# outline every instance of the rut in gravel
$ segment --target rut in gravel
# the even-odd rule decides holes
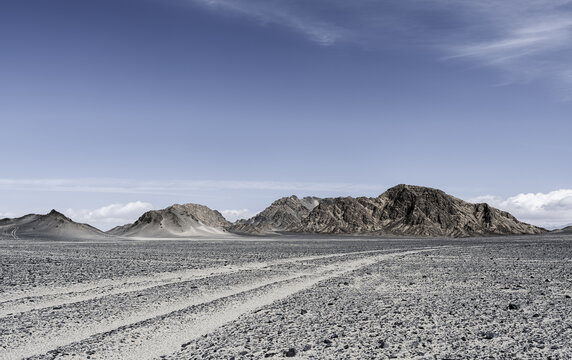
[[[70,308],[66,319],[47,321],[54,313],[53,309],[33,310],[0,320],[0,327],[9,328],[2,323],[16,317],[16,323],[31,323],[25,334],[18,334],[19,329],[14,328],[14,333],[5,352],[6,358],[17,358],[39,356],[47,354],[63,356],[87,349],[105,358],[152,358],[179,350],[183,344],[238,318],[242,315],[298,292],[309,288],[321,281],[343,275],[369,265],[395,257],[433,250],[426,248],[422,250],[382,253],[376,251],[276,260],[272,265],[294,263],[295,267],[273,269],[269,263],[256,263],[243,265],[245,269],[228,269],[229,273],[219,273],[221,281],[227,278],[229,282],[192,296],[177,296],[176,291],[185,280],[177,280],[173,283],[167,284],[159,292],[162,302],[138,303],[137,310],[127,311],[132,301],[139,301],[134,289],[122,296],[127,305],[113,316],[104,316],[106,308],[117,306],[112,295],[104,295],[99,299],[92,299],[69,304]],[[236,283],[230,271],[238,272]],[[360,255],[355,258],[347,259],[348,255]],[[99,313],[89,311],[99,307]],[[249,276],[239,277],[245,271]],[[331,259],[328,263],[319,260]],[[79,314],[77,319],[73,318],[74,314]],[[272,271],[266,271],[269,266]]]
[[[80,302],[99,298],[107,296],[144,290],[165,285],[173,284],[215,276],[265,268],[284,264],[342,257],[353,255],[365,255],[369,253],[377,253],[381,251],[362,251],[337,254],[333,254],[282,259],[264,262],[249,263],[237,266],[214,267],[201,269],[194,269],[156,274],[148,276],[138,276],[115,280],[106,279],[82,284],[76,284],[63,287],[54,287],[36,288],[30,291],[13,294],[0,294],[0,318],[17,313]]]

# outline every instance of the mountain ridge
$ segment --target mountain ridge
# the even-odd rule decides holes
[[[54,209],[45,215],[37,214],[30,214],[17,218],[6,218],[0,220],[0,237],[16,239],[22,238],[55,239],[81,239],[104,238],[109,238],[110,236],[98,229],[88,224],[77,223]]]
[[[572,225],[568,225],[570,226],[566,226],[560,229],[558,229],[551,231],[551,233],[564,234],[572,234]]]
[[[375,198],[359,197],[344,197],[323,199],[301,224],[289,230],[293,232],[343,234],[377,234],[423,236],[444,236],[461,237],[491,235],[536,234],[546,232],[546,230],[532,225],[520,222],[510,214],[492,207],[486,203],[472,204],[447,194],[441,190],[420,186],[400,184],[391,188]]]
[[[296,224],[299,224],[310,212],[314,208],[319,204],[320,198],[308,196],[309,197],[298,198],[295,194],[287,197],[283,197],[275,201],[269,206],[259,213],[249,219],[241,219],[236,221],[233,225],[228,228],[231,231],[238,233],[261,234],[287,230]]]
[[[161,238],[202,236],[215,235],[221,235],[227,233],[226,228],[232,225],[217,210],[213,210],[204,205],[188,203],[186,204],[175,204],[163,209],[147,211],[142,215],[133,223],[119,226],[107,231],[108,234],[117,236],[128,237]]]
[[[227,234],[258,235],[283,233],[298,234],[337,234],[382,236],[455,237],[537,234],[546,233],[545,229],[519,221],[509,213],[495,208],[485,203],[470,203],[450,195],[441,190],[422,186],[400,184],[389,189],[376,197],[343,197],[327,198],[287,196],[274,201],[271,205],[253,217],[230,223],[218,211],[199,204],[175,204],[163,209],[146,211],[133,223],[118,226],[104,233],[90,225],[77,223],[54,209],[45,215],[30,214],[19,218],[0,220],[0,238],[34,237],[57,238],[97,238],[101,237],[152,238],[174,238],[219,236]],[[572,227],[554,231],[560,233],[572,232]]]

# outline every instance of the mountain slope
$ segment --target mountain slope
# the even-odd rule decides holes
[[[134,237],[159,238],[184,237],[218,235],[226,233],[225,228],[231,225],[219,212],[202,205],[194,204],[176,204],[161,210],[152,210],[145,213],[134,223],[116,227],[106,233],[119,236]]]
[[[440,190],[425,187],[406,185],[397,185],[376,198],[354,197],[323,199],[298,226],[288,229],[295,232],[320,233],[363,233],[427,236],[449,236],[460,237],[485,235],[536,234],[547,231],[538,227],[520,222],[508,213],[491,207],[487,204],[472,204],[449,195]]]
[[[247,220],[239,220],[228,230],[239,233],[261,233],[285,230],[300,224],[302,220],[309,215],[310,211],[316,207],[319,203],[320,199],[316,197],[305,197],[301,199],[294,195],[281,198],[275,201],[267,208],[255,216]]]
[[[572,226],[567,226],[561,229],[553,230],[552,233],[565,234],[572,234]]]
[[[16,239],[21,238],[51,239],[71,240],[76,239],[86,239],[109,238],[109,235],[89,225],[77,223],[53,209],[51,212],[45,215],[31,214],[19,218],[11,219],[4,219],[0,220],[0,237],[5,239],[10,238]]]

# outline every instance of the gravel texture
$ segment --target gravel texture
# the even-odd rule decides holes
[[[572,237],[568,235],[544,235],[540,236],[433,240],[311,237],[251,238],[239,240],[163,241],[106,241],[92,242],[0,241],[0,359],[67,359],[78,358],[101,359],[234,359],[282,358],[317,359],[571,359],[572,352]]]

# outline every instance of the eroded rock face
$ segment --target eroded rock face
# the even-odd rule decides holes
[[[510,214],[491,207],[487,204],[472,204],[449,195],[440,190],[425,187],[406,185],[397,185],[376,198],[354,198],[350,197],[327,199],[323,199],[298,226],[293,226],[289,230],[297,232],[318,233],[361,233],[427,236],[453,236],[458,237],[482,235],[537,234],[546,231],[538,227],[520,222]]]
[[[225,232],[225,228],[231,225],[219,212],[202,205],[194,204],[176,204],[161,210],[152,210],[145,213],[134,223],[116,227],[108,231],[109,234],[122,236],[139,237],[178,237],[215,234],[221,234]]]
[[[300,224],[302,220],[307,217],[311,210],[315,208],[319,203],[320,199],[316,197],[305,197],[301,199],[294,195],[281,198],[275,201],[267,208],[255,216],[247,220],[238,220],[229,230],[240,233],[261,233],[285,230]]]

